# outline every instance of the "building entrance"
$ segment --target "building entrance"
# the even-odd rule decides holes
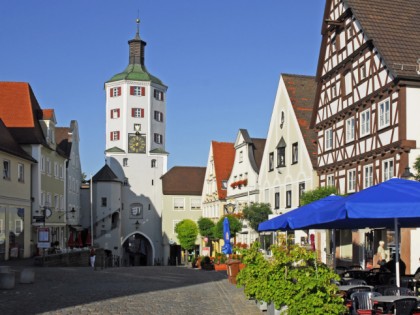
[[[148,266],[153,265],[153,250],[150,243],[148,239],[139,233],[136,233],[127,238],[123,245],[124,251],[123,255],[123,259],[125,263],[125,265],[130,266]]]

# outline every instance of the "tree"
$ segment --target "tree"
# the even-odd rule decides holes
[[[273,213],[271,209],[270,204],[266,203],[254,203],[249,206],[246,206],[243,211],[244,217],[249,223],[249,224],[253,230],[258,231],[258,228],[259,224],[267,220],[268,220],[268,215]]]
[[[414,176],[416,181],[420,181],[420,156],[418,157],[417,157],[413,166],[413,167],[415,171],[415,176]]]
[[[177,237],[179,241],[181,246],[186,252],[185,254],[186,254],[185,258],[189,257],[188,256],[188,252],[194,249],[195,247],[196,240],[198,235],[198,229],[197,224],[193,221],[189,219],[185,219],[176,224],[175,229],[176,234],[177,232]]]
[[[213,236],[215,223],[209,218],[200,217],[197,223],[198,223],[198,227],[200,235],[203,237],[207,237],[209,242],[214,239],[214,234]]]
[[[223,237],[223,222],[225,217],[227,217],[228,218],[231,235],[231,237],[236,237],[236,234],[242,230],[242,223],[235,217],[231,215],[227,215],[219,219],[214,228],[214,235],[215,239],[222,239]]]
[[[337,190],[335,187],[331,186],[326,186],[328,187],[319,187],[313,190],[303,193],[301,197],[300,198],[300,205],[305,205],[317,200],[324,198],[332,194],[337,194]]]

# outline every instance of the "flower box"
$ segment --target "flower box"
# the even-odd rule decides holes
[[[214,264],[214,270],[217,271],[227,271],[227,265],[223,263],[219,264]]]

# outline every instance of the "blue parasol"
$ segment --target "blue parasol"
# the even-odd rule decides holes
[[[223,234],[224,244],[222,247],[222,252],[225,254],[232,254],[232,250],[230,242],[230,238],[231,238],[229,221],[227,217],[225,217],[223,223]]]

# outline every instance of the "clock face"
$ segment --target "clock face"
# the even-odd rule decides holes
[[[129,134],[128,139],[128,152],[131,153],[145,153],[146,151],[146,140],[145,135],[143,135]]]

